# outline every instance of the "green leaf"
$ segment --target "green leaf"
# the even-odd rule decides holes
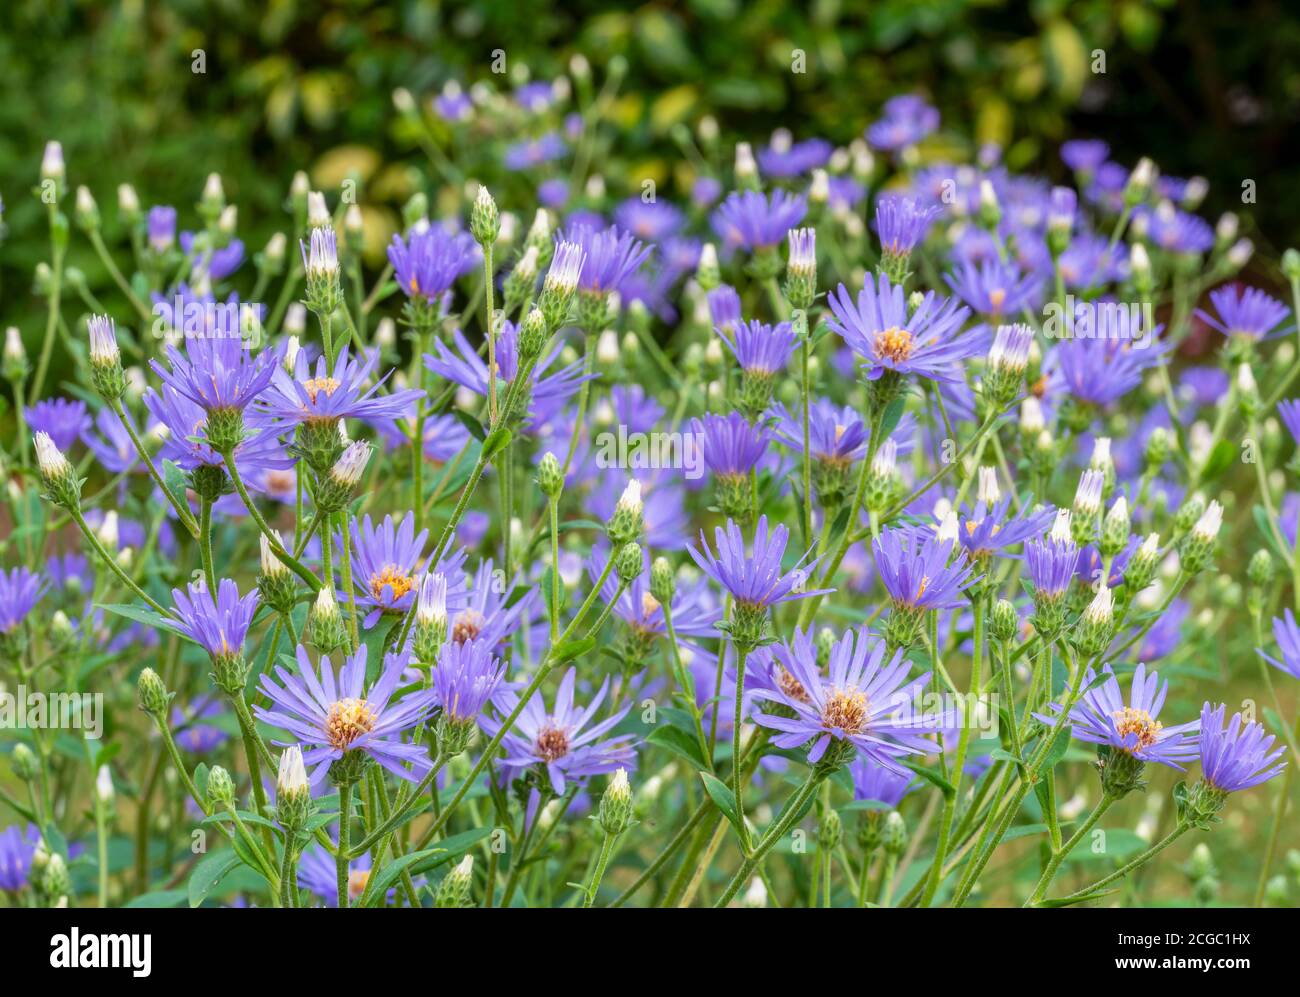
[[[697,738],[676,726],[670,723],[658,726],[646,739],[648,742],[667,749],[684,758],[699,771],[709,767],[704,758]]]
[[[178,907],[187,900],[187,890],[165,890],[142,894],[132,899],[123,906],[129,908],[171,908]]]
[[[904,412],[906,401],[906,397],[898,397],[891,401],[883,414],[881,425],[880,439],[883,440],[891,434],[897,426]]]
[[[1098,900],[1118,892],[1118,890],[1103,890],[1076,897],[1071,897],[1041,900],[1036,906],[1050,908],[1060,908]]]
[[[191,908],[197,908],[229,873],[241,863],[240,859],[233,851],[223,850],[206,854],[195,867],[189,878],[187,886],[188,901]]]
[[[551,655],[555,663],[558,664],[572,660],[584,654],[597,644],[595,636],[566,641],[554,647]]]
[[[706,791],[714,803],[743,838],[746,833],[736,809],[736,802],[734,794],[722,781],[709,773],[701,771],[699,774]]]
[[[157,628],[162,629],[188,640],[193,640],[169,625],[167,620],[154,611],[146,607],[133,604],[101,604],[96,604],[96,608]]]
[[[903,761],[903,765],[940,789],[946,797],[952,796],[956,791],[956,787],[936,770],[924,767],[911,762]]]
[[[512,437],[512,431],[503,426],[492,431],[483,442],[482,453],[482,459],[486,461],[492,459],[510,444]]]
[[[457,419],[461,422],[473,437],[481,443],[485,441],[487,435],[486,431],[480,422],[472,415],[462,410],[456,409],[453,413]]]
[[[409,870],[413,876],[425,874],[443,864],[457,858],[491,833],[491,827],[484,827],[454,835],[444,840],[437,846],[417,852],[411,853],[384,865],[367,886],[367,896],[365,906],[376,906],[388,891],[397,881],[404,870]]]

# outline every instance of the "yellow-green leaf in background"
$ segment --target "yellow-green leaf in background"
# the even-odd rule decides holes
[[[1045,27],[1042,36],[1043,50],[1051,85],[1059,98],[1068,102],[1074,102],[1081,93],[1089,75],[1088,52],[1082,37],[1074,26],[1065,20],[1054,20]]]

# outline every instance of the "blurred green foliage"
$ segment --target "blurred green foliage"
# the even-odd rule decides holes
[[[6,0],[0,39],[0,179],[8,236],[0,253],[6,323],[25,317],[32,268],[48,251],[42,207],[30,196],[45,139],[59,138],[66,148],[70,184],[87,183],[105,205],[119,182],[132,181],[146,203],[173,203],[187,213],[210,170],[219,172],[244,213],[240,232],[254,251],[281,222],[284,193],[294,169],[308,168],[319,186],[353,169],[365,174],[365,202],[395,207],[424,181],[423,161],[392,110],[391,93],[398,85],[426,97],[449,79],[483,79],[500,51],[512,76],[551,77],[582,52],[600,77],[610,57],[625,56],[630,70],[612,112],[624,127],[617,155],[645,175],[667,175],[680,154],[670,137],[672,127],[714,113],[728,133],[759,137],[778,125],[844,142],[860,134],[887,96],[918,89],[936,101],[952,131],[1003,146],[1009,166],[1059,172],[1054,147],[1070,134],[1106,137],[1123,163],[1149,153],[1168,173],[1207,175],[1214,185],[1207,211],[1238,208],[1243,177],[1257,181],[1264,250],[1287,244],[1300,218],[1300,177],[1282,152],[1300,100],[1300,24],[1286,4],[1120,0],[865,0],[756,0],[689,0],[610,8],[596,3],[313,0]],[[95,259],[73,253],[94,289],[108,284]]]

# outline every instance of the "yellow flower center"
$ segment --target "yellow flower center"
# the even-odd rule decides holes
[[[1134,747],[1139,749],[1149,747],[1155,743],[1162,728],[1162,724],[1152,718],[1146,710],[1139,710],[1128,706],[1113,714],[1117,731],[1123,736],[1135,735],[1137,740]]]
[[[346,752],[358,737],[373,730],[377,719],[366,700],[348,697],[331,703],[327,717],[325,733],[331,746]]]
[[[543,761],[548,763],[553,762],[566,755],[569,750],[569,741],[567,733],[562,729],[548,725],[539,732],[536,743],[536,750],[538,755]]]
[[[996,313],[1000,312],[1007,296],[1007,290],[999,288],[990,291],[989,296],[992,312]]]
[[[342,385],[340,381],[332,377],[318,377],[305,380],[301,383],[314,404],[317,400],[322,390],[328,398]]]
[[[371,870],[351,870],[348,875],[348,890],[349,898],[354,901],[360,898],[366,887],[369,879]]]
[[[878,359],[887,360],[897,363],[905,361],[911,356],[913,348],[913,337],[909,330],[898,327],[891,327],[877,334],[874,345],[875,352]]]
[[[642,594],[641,609],[643,618],[647,618],[653,615],[653,613],[661,608],[661,604],[654,596],[647,592]]]
[[[928,587],[930,580],[928,576],[923,576],[917,590],[915,600],[920,600],[924,595]]]
[[[847,689],[834,689],[828,698],[822,712],[822,724],[825,729],[839,729],[850,735],[860,734],[865,728],[868,717],[868,700],[864,693],[855,688],[851,687]]]
[[[785,669],[781,668],[779,672],[778,683],[782,692],[790,699],[800,702],[806,703],[810,702],[810,697],[801,682]]]
[[[373,598],[377,600],[382,599],[385,587],[391,588],[395,601],[414,589],[416,584],[415,579],[410,575],[400,570],[396,565],[388,564],[383,567],[382,571],[372,574],[370,580],[370,589]]]

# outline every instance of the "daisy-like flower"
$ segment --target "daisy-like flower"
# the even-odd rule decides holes
[[[954,382],[960,380],[961,372],[956,362],[981,352],[983,346],[977,336],[960,336],[961,327],[970,313],[953,299],[944,299],[929,291],[915,309],[909,309],[903,286],[893,285],[883,273],[874,281],[869,275],[854,300],[843,283],[827,298],[833,317],[828,324],[866,365],[868,379],[877,381],[887,370],[900,374],[913,374],[937,381]]]
[[[1004,553],[1010,548],[1042,533],[1056,517],[1053,509],[1028,510],[1009,514],[1011,496],[1002,497],[994,469],[980,468],[977,500],[973,508],[964,506],[958,515],[959,524],[958,539],[970,558],[974,560]]]
[[[918,243],[923,241],[932,223],[941,213],[941,207],[934,205],[925,205],[921,200],[894,195],[879,197],[876,205],[875,226],[880,241],[882,253],[898,257],[908,257]]]
[[[704,462],[714,476],[717,499],[720,508],[729,516],[740,516],[751,504],[750,475],[766,452],[770,438],[767,428],[754,425],[738,412],[734,411],[725,417],[707,412],[703,420],[692,419],[692,428],[701,449]]]
[[[770,195],[748,190],[730,194],[712,216],[711,225],[725,246],[731,249],[743,248],[751,252],[772,251],[784,241],[789,230],[797,226],[804,218],[807,208],[806,199],[801,195],[793,195],[779,189]]]
[[[438,304],[459,277],[475,269],[481,261],[481,251],[469,232],[450,232],[440,225],[420,225],[412,228],[405,240],[395,234],[386,252],[393,267],[396,281],[408,298],[420,299],[429,304]]]
[[[22,828],[14,824],[0,831],[0,890],[10,894],[15,894],[26,886],[33,859],[41,838],[34,825]]]
[[[513,603],[509,602],[514,586],[510,584],[499,585],[494,561],[490,558],[481,561],[467,593],[462,585],[453,587],[455,592],[454,601],[465,603],[462,607],[452,612],[449,622],[448,639],[455,643],[478,642],[496,650],[531,618],[541,593],[534,588]]]
[[[1097,687],[1088,689],[1070,712],[1069,720],[1074,738],[1110,749],[1110,756],[1105,762],[1106,767],[1117,766],[1117,751],[1140,763],[1154,762],[1182,771],[1184,762],[1195,757],[1197,752],[1196,734],[1201,722],[1195,721],[1166,727],[1157,719],[1168,692],[1168,683],[1160,681],[1157,671],[1147,672],[1145,665],[1139,663],[1133,675],[1129,700],[1126,705],[1118,680],[1108,664],[1102,669],[1108,677]],[[1034,714],[1044,723],[1054,725],[1062,709],[1059,703],[1051,703],[1046,714]],[[1097,676],[1091,667],[1084,676],[1084,688],[1092,686]]]
[[[1060,149],[1061,160],[1072,170],[1090,174],[1107,161],[1110,151],[1108,144],[1100,140],[1077,139],[1064,142]]]
[[[808,590],[805,585],[819,559],[808,560],[811,550],[804,554],[789,571],[783,570],[782,564],[790,532],[780,523],[770,532],[766,515],[759,517],[752,548],[747,551],[741,529],[729,518],[725,531],[720,527],[715,529],[716,555],[708,546],[703,531],[699,534],[700,548],[688,544],[687,549],[694,561],[707,576],[731,594],[735,604],[731,624],[733,641],[755,644],[763,636],[768,608],[781,603],[826,594],[832,589]]]
[[[149,388],[142,400],[156,421],[155,429],[163,439],[160,456],[175,463],[185,471],[202,466],[222,467],[225,461],[208,441],[205,435],[208,416],[201,407],[168,385],[163,385],[159,392]],[[249,488],[270,471],[285,471],[293,466],[293,459],[287,455],[280,437],[282,429],[256,410],[246,413],[243,422],[244,436],[234,449],[237,467]]]
[[[151,208],[147,216],[147,236],[149,248],[156,253],[164,253],[174,247],[177,227],[177,213],[175,208],[167,205],[156,205]]]
[[[240,657],[243,652],[243,646],[257,608],[259,596],[256,588],[241,598],[236,583],[231,579],[220,579],[215,600],[203,579],[189,584],[186,591],[174,589],[172,593],[174,605],[172,627],[202,646],[214,660]]]
[[[558,415],[563,406],[580,388],[583,383],[600,375],[584,375],[581,359],[551,371],[564,348],[564,343],[558,343],[533,366],[528,376],[530,384],[528,415],[529,428],[541,425]],[[489,396],[488,368],[484,360],[458,329],[452,335],[455,351],[439,339],[432,343],[437,354],[424,354],[424,362],[427,369],[483,397]],[[508,385],[518,373],[518,328],[508,320],[503,322],[497,336],[496,355],[498,374]]]
[[[105,469],[114,474],[121,474],[144,469],[127,428],[112,408],[105,406],[95,416],[94,425],[97,432],[86,431],[83,435],[83,441]],[[124,408],[122,413],[135,429],[134,416]]]
[[[89,430],[92,424],[85,401],[60,398],[42,400],[26,410],[25,415],[29,429],[34,433],[38,431],[46,433],[60,450],[66,452]]]
[[[1281,655],[1281,661],[1265,653],[1261,649],[1257,649],[1257,653],[1272,665],[1295,678],[1300,679],[1300,628],[1291,609],[1287,608],[1284,612],[1284,617],[1274,618],[1272,626],[1274,637]]]
[[[1015,265],[987,259],[978,265],[968,262],[959,266],[954,273],[946,275],[945,279],[954,292],[976,312],[995,322],[1008,315],[1017,313],[1026,308],[1035,309],[1038,304],[1044,282],[1043,274],[1036,273],[1022,274]]]
[[[600,229],[584,224],[573,224],[557,235],[557,240],[581,247],[583,259],[578,281],[578,289],[583,292],[597,294],[623,290],[626,283],[650,257],[654,247],[645,245],[630,232],[622,230],[617,226]]]
[[[1281,773],[1287,763],[1278,761],[1285,751],[1282,746],[1270,751],[1276,737],[1266,734],[1262,724],[1244,721],[1240,713],[1235,714],[1225,729],[1224,723],[1226,706],[1221,704],[1215,709],[1208,701],[1202,707],[1198,744],[1204,781],[1213,789],[1223,794],[1249,789],[1266,781]]]
[[[1184,254],[1201,254],[1212,248],[1215,240],[1213,228],[1203,219],[1193,214],[1176,209],[1168,201],[1160,203],[1155,209],[1139,208],[1134,214],[1132,226],[1140,232],[1145,227],[1145,235],[1155,245],[1168,252]]]
[[[513,172],[517,172],[543,165],[561,158],[567,153],[568,147],[563,138],[555,132],[549,132],[537,138],[515,143],[506,148],[502,161],[504,166]]]
[[[405,418],[417,400],[424,396],[424,390],[408,389],[381,394],[380,390],[388,374],[367,385],[380,356],[376,350],[363,360],[357,360],[345,345],[340,351],[331,370],[325,356],[318,357],[314,369],[301,349],[293,358],[293,374],[277,364],[269,391],[263,394],[260,404],[269,415],[289,423],[335,423],[344,418],[372,420]]]
[[[768,176],[785,179],[800,176],[825,165],[833,153],[833,145],[824,139],[814,138],[792,143],[790,133],[782,131],[774,135],[770,144],[758,152],[757,159],[763,173]]]
[[[452,641],[443,643],[436,666],[431,671],[430,676],[436,704],[440,710],[440,722],[463,729],[472,724],[482,722],[482,711],[499,691],[505,674],[505,665],[494,653],[495,647],[491,642],[483,640]]]
[[[646,201],[639,197],[631,197],[624,201],[615,209],[614,218],[618,226],[638,239],[658,242],[678,233],[686,221],[682,210],[665,199]]]
[[[964,604],[963,590],[975,583],[974,568],[957,542],[956,517],[951,515],[938,531],[901,529],[886,531],[873,541],[872,549],[878,574],[890,599],[893,610],[885,626],[885,635],[890,645],[905,649],[915,643],[920,634],[927,612],[940,609],[954,609]]]
[[[361,752],[401,778],[417,782],[431,766],[427,746],[404,742],[401,735],[423,722],[437,701],[434,690],[417,690],[394,700],[394,694],[406,664],[405,654],[387,654],[376,682],[366,690],[367,648],[363,643],[354,654],[344,660],[337,674],[327,655],[314,666],[302,644],[296,648],[297,673],[276,664],[275,679],[263,673],[259,688],[271,701],[271,707],[254,706],[258,720],[291,733],[301,747],[313,786],[321,785],[332,764],[355,752]]]
[[[892,98],[885,103],[883,117],[869,126],[866,131],[867,141],[875,148],[886,151],[896,151],[914,145],[939,127],[940,116],[938,110],[916,95],[901,95]]]
[[[407,611],[415,600],[420,578],[427,569],[427,558],[424,551],[428,537],[428,529],[415,533],[414,513],[410,512],[395,526],[392,516],[386,516],[381,524],[375,525],[368,514],[360,521],[353,519],[351,526],[354,582],[358,604],[372,608],[364,620],[365,629],[373,627],[384,613],[398,614]],[[462,550],[445,556],[433,570],[451,579],[460,579],[459,584],[448,586],[448,605],[463,605],[465,589],[461,568],[468,554]]]
[[[1229,338],[1240,338],[1256,341],[1284,334],[1289,329],[1278,329],[1279,325],[1288,317],[1290,310],[1286,305],[1257,288],[1229,285],[1212,290],[1209,296],[1217,314],[1217,318],[1200,308],[1195,311],[1196,316]]]
[[[608,605],[613,602],[612,613],[628,625],[628,659],[639,662],[658,638],[667,634],[662,604],[651,594],[651,565],[649,552],[643,549],[643,571],[625,588],[615,576],[607,577],[601,589],[601,598]],[[715,626],[721,615],[719,607],[708,598],[707,584],[702,579],[695,583],[676,587],[670,607],[674,633],[683,647],[700,650],[695,644],[682,638],[716,636]],[[593,583],[601,578],[609,553],[608,548],[603,545],[596,549],[586,563],[587,574]]]
[[[732,286],[725,284],[720,284],[707,293],[706,300],[710,318],[715,328],[720,332],[731,332],[741,324],[741,302],[738,294]]]
[[[719,327],[715,330],[732,353],[741,369],[747,374],[770,378],[779,373],[784,369],[796,345],[796,337],[789,322],[780,322],[774,326],[755,320],[747,322],[739,322],[730,329]]]
[[[951,718],[921,716],[912,703],[931,678],[928,674],[909,681],[910,665],[899,648],[886,660],[887,646],[863,627],[859,632],[848,631],[831,649],[827,675],[820,674],[810,642],[775,645],[771,653],[785,673],[776,688],[761,684],[754,689],[755,698],[785,707],[793,717],[755,711],[753,722],[778,732],[772,737],[773,745],[789,749],[813,742],[807,761],[815,765],[830,753],[826,763],[837,766],[859,751],[877,765],[899,772],[906,771],[896,759],[909,754],[921,754],[934,746],[925,733],[942,729]]]
[[[0,570],[0,634],[7,635],[15,633],[27,616],[44,595],[48,586],[39,575],[23,567],[15,567],[6,572]]]
[[[631,767],[635,760],[634,735],[622,735],[600,742],[600,738],[620,723],[632,706],[630,702],[599,722],[592,724],[608,691],[608,677],[585,709],[574,705],[576,669],[570,668],[565,674],[556,693],[553,709],[548,713],[540,689],[524,706],[513,728],[502,738],[508,781],[515,774],[536,766],[546,773],[553,793],[563,796],[570,780],[582,783],[591,776],[611,773],[620,768]],[[512,692],[503,696],[499,708],[505,716],[513,712],[518,703],[518,696]],[[494,738],[503,725],[499,719],[484,717],[480,725]]]
[[[237,335],[197,335],[185,337],[185,353],[170,344],[166,350],[169,366],[164,366],[156,360],[151,361],[151,366],[164,383],[211,415],[216,412],[243,411],[268,385],[277,368],[275,357],[269,350],[255,355]]]

